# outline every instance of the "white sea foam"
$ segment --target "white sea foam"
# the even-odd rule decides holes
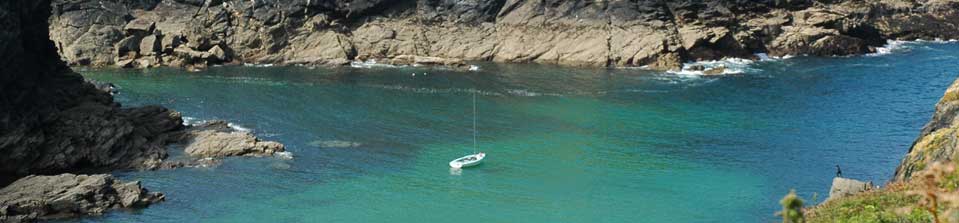
[[[758,71],[759,70],[751,67],[754,62],[756,61],[742,58],[728,58],[721,60],[705,61],[701,61],[686,63],[683,66],[682,70],[671,70],[666,72],[682,76],[701,76],[705,75],[705,71],[716,69],[723,69],[720,75],[739,74]],[[703,70],[694,69],[692,67],[702,66]],[[770,58],[767,55],[766,58]]]
[[[876,52],[872,53],[866,54],[866,56],[879,56],[886,55],[898,52],[902,52],[908,50],[908,45],[909,41],[892,40],[888,40],[886,45],[879,47],[875,48]]]
[[[468,70],[471,71],[479,71],[480,69],[480,67],[476,65],[470,65]]]
[[[241,125],[230,122],[226,124],[229,125],[227,126],[237,131],[246,132],[251,132],[251,129],[241,126]]]
[[[249,67],[272,67],[275,65],[273,64],[261,64],[249,63],[245,63],[242,65]]]
[[[794,55],[774,56],[770,56],[766,53],[756,53],[755,56],[759,58],[759,61],[779,61],[787,59],[788,59],[796,57]]]
[[[957,43],[959,40],[955,39],[944,40],[936,38],[938,39],[930,40],[917,39],[912,41],[892,40],[887,40],[887,44],[881,47],[876,47],[876,52],[872,53],[866,54],[866,56],[879,56],[891,54],[896,53],[906,52],[908,51],[917,44],[927,43],[942,44]]]
[[[277,159],[292,160],[294,157],[292,153],[292,152],[285,151],[283,152],[278,152],[274,153],[274,157],[279,158]]]
[[[191,125],[196,124],[197,120],[196,118],[192,117],[184,116],[183,118],[182,116],[183,124],[184,125]]]
[[[370,59],[366,61],[352,61],[350,65],[351,67],[356,68],[387,68],[406,67],[404,66],[400,66],[388,64],[383,64],[379,63],[374,59]]]

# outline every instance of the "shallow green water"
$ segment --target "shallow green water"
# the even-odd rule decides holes
[[[576,69],[550,66],[481,64],[479,72],[459,72],[427,68],[377,68],[310,69],[298,67],[220,67],[193,74],[171,69],[81,71],[86,77],[114,83],[121,88],[117,100],[127,106],[159,104],[176,109],[193,120],[225,119],[270,140],[282,141],[295,156],[294,160],[234,158],[215,168],[190,168],[166,171],[116,173],[123,178],[142,180],[146,187],[166,193],[169,200],[140,211],[118,212],[79,221],[162,222],[597,222],[752,222],[773,220],[778,200],[792,187],[807,199],[825,198],[836,163],[843,166],[844,175],[879,182],[887,181],[946,87],[959,73],[959,44],[907,44],[890,55],[841,58],[798,58],[751,63],[743,74],[712,78],[628,69]],[[487,152],[487,162],[476,168],[453,172],[446,162],[471,152],[472,93],[477,93],[479,150]]]

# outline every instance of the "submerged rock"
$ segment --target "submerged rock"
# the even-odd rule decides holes
[[[99,215],[110,209],[123,208],[141,208],[164,200],[164,194],[151,192],[141,186],[138,181],[126,182],[119,181],[112,176],[104,174],[98,175],[84,175],[62,174],[51,176],[28,176],[18,180],[0,190],[0,222],[26,222],[83,215]]]
[[[716,67],[705,69],[703,70],[703,74],[706,75],[720,75],[724,73],[726,69],[727,68],[723,65],[721,65]]]
[[[362,143],[356,142],[347,141],[339,140],[315,140],[317,141],[312,141],[307,144],[314,147],[333,148],[350,148],[362,146]]]

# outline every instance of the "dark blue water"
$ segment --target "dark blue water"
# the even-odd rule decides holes
[[[121,88],[117,100],[128,106],[155,104],[171,107],[196,120],[225,119],[270,140],[282,141],[295,156],[293,160],[266,158],[231,158],[219,167],[116,173],[126,180],[142,180],[147,188],[167,193],[169,200],[140,211],[112,213],[79,221],[162,222],[437,222],[752,222],[773,220],[778,200],[793,187],[807,200],[824,200],[837,164],[843,167],[844,176],[881,183],[888,180],[946,88],[959,74],[959,44],[912,43],[901,45],[890,55],[831,58],[805,57],[731,65],[746,72],[718,77],[705,77],[629,69],[582,69],[537,65],[480,64],[480,72],[461,72],[432,68],[366,68],[310,69],[299,67],[220,67],[193,74],[171,69],[81,71],[86,77],[115,83]],[[460,171],[449,170],[447,162],[472,151],[472,94],[477,94],[478,146],[489,155],[484,165]]]

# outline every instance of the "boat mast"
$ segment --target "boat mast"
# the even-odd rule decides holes
[[[476,154],[476,91],[478,90],[474,89],[473,94],[473,154]]]

